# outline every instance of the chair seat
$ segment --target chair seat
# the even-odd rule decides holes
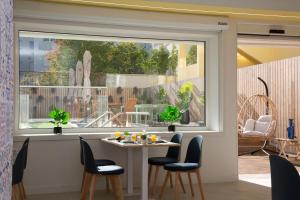
[[[117,164],[114,162],[115,161],[104,159],[97,159],[96,161],[95,159],[95,164],[98,166],[115,165]]]
[[[105,166],[98,166],[97,169],[99,174],[104,175],[116,175],[123,174],[124,172],[124,168],[121,167],[116,165],[107,165]]]
[[[148,163],[152,165],[163,165],[167,164],[176,163],[177,161],[177,159],[168,157],[152,157],[148,159]]]
[[[200,167],[198,163],[173,163],[171,164],[166,164],[164,167],[165,170],[172,171],[187,171],[196,169]]]

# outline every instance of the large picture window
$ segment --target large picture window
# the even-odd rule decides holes
[[[201,127],[205,126],[205,42],[197,41],[183,41],[131,38],[123,38],[49,33],[20,31],[19,36],[19,129],[26,129],[51,128],[49,113],[54,107],[61,108],[71,114],[71,121],[63,128],[100,128],[123,127],[161,127],[169,125],[161,119],[160,114],[168,104],[176,105],[182,114],[181,119],[174,123],[178,126],[188,126]]]

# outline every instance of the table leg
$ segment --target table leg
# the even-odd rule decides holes
[[[288,157],[285,151],[286,145],[287,145],[287,141],[284,141],[282,148],[282,152],[285,158],[288,159]]]
[[[141,199],[144,200],[148,200],[148,147],[143,147],[142,150],[142,174],[141,178],[142,190]]]
[[[283,155],[283,142],[282,141],[278,141],[279,155],[279,156]]]
[[[133,153],[132,148],[128,148],[127,151],[127,192],[129,195],[133,193]]]
[[[296,145],[297,154],[296,155],[296,160],[299,160],[300,152],[300,145],[298,142]]]

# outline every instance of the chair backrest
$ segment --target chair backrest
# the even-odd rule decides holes
[[[291,162],[279,156],[275,155],[271,155],[269,156],[270,160],[271,172],[272,194],[272,200],[299,200],[300,198],[300,178],[298,172]]]
[[[200,168],[201,164],[202,154],[202,150],[203,136],[199,135],[195,137],[190,141],[190,142],[188,146],[187,152],[185,160],[185,163],[198,163]]]
[[[80,136],[79,135],[80,143],[80,161],[83,166],[84,164],[83,151],[83,143],[82,142],[83,138]]]
[[[15,184],[20,183],[22,180],[23,178],[24,168],[25,170],[24,165],[26,157],[26,153],[28,145],[25,144],[20,150],[17,155],[15,161],[13,165],[12,179],[12,183]]]
[[[24,169],[26,169],[27,165],[27,159],[28,149],[30,138],[28,137],[24,142],[22,146],[23,147],[25,148],[25,154],[24,165]]]
[[[126,103],[124,107],[124,112],[131,112],[135,111],[135,106],[137,102],[137,99],[135,98],[129,98]]]
[[[85,170],[90,173],[97,173],[97,169],[94,158],[93,153],[89,145],[86,141],[81,138],[80,137],[81,144],[82,142],[83,154],[83,158],[84,162]]]
[[[168,151],[166,155],[166,157],[178,159],[176,160],[179,161],[180,154],[180,150],[181,148],[180,146],[178,147],[169,147]],[[171,138],[171,142],[180,144],[181,145],[182,141],[182,137],[183,137],[182,133],[177,133]]]

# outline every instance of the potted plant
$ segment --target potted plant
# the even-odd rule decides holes
[[[173,105],[167,105],[164,110],[160,115],[160,119],[163,121],[172,123],[168,126],[168,131],[172,131],[175,132],[175,125],[173,123],[177,121],[181,118],[181,113],[178,107]]]
[[[177,94],[179,101],[177,104],[178,108],[179,107],[181,114],[182,112],[182,117],[180,121],[181,124],[188,124],[190,123],[190,119],[189,110],[190,102],[192,101],[193,83],[189,82],[185,82],[179,90]]]
[[[53,130],[54,133],[57,134],[62,134],[62,129],[61,125],[65,125],[69,122],[70,118],[70,114],[62,109],[58,109],[55,107],[50,111],[49,116],[49,117],[53,119],[49,122],[55,125],[55,126]]]

